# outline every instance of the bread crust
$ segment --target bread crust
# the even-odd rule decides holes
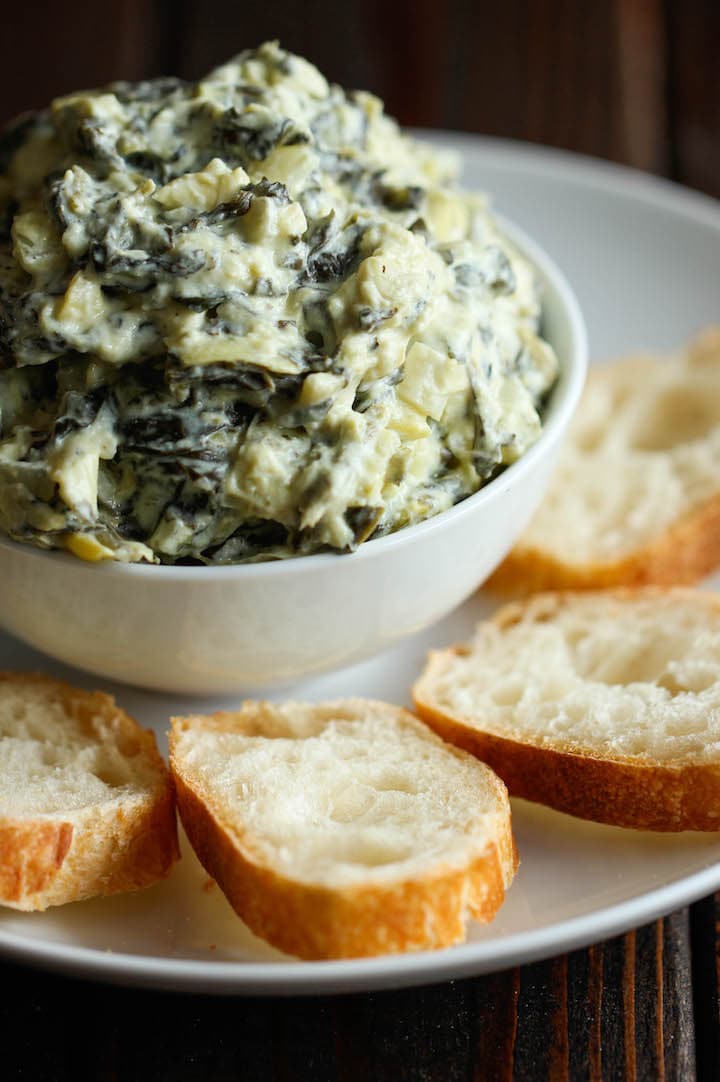
[[[677,520],[653,541],[616,560],[578,564],[560,559],[548,551],[520,543],[512,550],[486,583],[487,588],[507,595],[519,595],[544,591],[565,590],[582,591],[627,586],[690,584],[697,582],[720,566],[720,492]]]
[[[549,590],[583,590],[604,589],[622,586],[693,584],[720,567],[720,490],[679,516],[653,539],[615,559],[574,563],[570,552],[565,560],[552,550],[519,541],[486,583],[489,589],[512,596]],[[686,362],[690,368],[716,367],[720,361],[720,327],[708,327],[688,344]],[[653,378],[654,359],[646,354],[622,359],[610,365],[597,368],[588,377],[588,385],[612,382],[619,371],[627,372],[635,368],[640,382]]]
[[[179,812],[186,833],[203,866],[218,883],[232,906],[252,931],[286,953],[310,960],[350,958],[445,947],[464,941],[467,915],[485,923],[492,919],[501,904],[518,864],[509,811],[495,840],[468,865],[462,867],[442,866],[425,875],[386,883],[378,882],[341,887],[310,884],[292,879],[274,869],[240,827],[225,820],[198,785],[186,774],[177,752],[177,723],[184,719],[173,719],[170,760],[175,782]],[[211,726],[221,717],[226,724],[232,715],[224,714],[207,719]],[[497,792],[505,796],[505,786],[496,778]]]
[[[443,738],[483,760],[503,779],[511,796],[532,800],[577,817],[618,826],[666,832],[720,830],[720,762],[700,764],[685,760],[672,763],[618,756],[600,756],[558,740],[553,747],[545,747],[478,729],[471,719],[442,710],[432,700],[432,687],[437,677],[455,657],[468,654],[468,647],[456,646],[447,650],[431,652],[424,672],[412,689],[416,713]],[[490,620],[502,629],[517,623],[526,612],[536,609],[540,619],[552,620],[572,599],[573,593],[542,594],[501,607]],[[680,588],[669,591],[659,587],[608,590],[609,596],[624,599],[677,596],[706,606],[720,616],[720,599],[708,593]]]
[[[502,629],[518,624],[527,614],[536,620],[547,621],[561,617],[563,608],[572,606],[573,602],[580,597],[587,602],[587,591],[559,590],[544,592],[518,600],[511,600],[499,607],[488,620]],[[715,617],[720,619],[720,595],[698,589],[686,584],[652,584],[622,585],[607,589],[599,589],[595,591],[602,600],[612,599],[622,602],[626,601],[654,599],[659,601],[674,599],[705,607],[710,610]],[[462,644],[449,648],[454,654],[468,653],[468,647]],[[439,655],[447,651],[436,651]]]
[[[26,911],[39,910],[73,901],[139,889],[165,877],[179,856],[173,782],[151,732],[144,730],[106,694],[76,689],[65,683],[39,674],[4,673],[0,673],[1,683],[32,683],[58,698],[67,713],[88,726],[92,717],[99,717],[110,726],[123,754],[140,755],[156,776],[151,792],[54,815],[0,817],[0,904]]]
[[[15,903],[19,907],[23,900],[48,890],[59,873],[72,843],[73,827],[69,822],[51,822],[5,819],[0,819],[0,900],[5,904]]]

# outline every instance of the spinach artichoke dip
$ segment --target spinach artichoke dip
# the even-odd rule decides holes
[[[167,78],[70,95],[12,125],[0,138],[0,528],[15,540],[65,549],[86,560],[226,563],[353,549],[365,540],[417,523],[465,498],[526,451],[541,432],[543,401],[557,378],[557,359],[538,333],[540,306],[531,268],[501,235],[481,198],[455,188],[455,161],[404,136],[373,95],[332,87],[312,65],[271,43],[243,53],[195,84]]]

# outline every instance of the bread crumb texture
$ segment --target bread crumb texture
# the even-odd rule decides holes
[[[680,588],[649,588],[536,595],[526,601],[507,605],[479,627],[471,644],[433,653],[413,692],[418,712],[442,735],[489,762],[506,782],[511,793],[599,821],[658,829],[717,829],[720,818],[720,600],[712,594]]]
[[[133,734],[123,731],[104,712],[94,711],[91,697],[81,694],[69,701],[61,687],[26,680],[0,684],[0,776],[3,780],[0,796],[0,815],[50,814],[84,808],[104,801],[121,799],[153,775],[153,767],[140,757],[141,743]]]
[[[466,717],[481,720],[483,727],[550,747],[559,740],[576,749],[620,756],[647,757],[663,762],[720,760],[720,605],[716,599],[683,591],[653,592],[623,596],[613,592],[580,594],[571,599],[538,595],[530,606],[505,606],[494,619],[480,625],[468,653],[457,653],[435,677],[433,692],[438,704]]]
[[[318,705],[246,703],[240,712],[173,720],[171,759],[183,822],[199,855],[240,914],[254,930],[287,951],[307,957],[339,957],[443,945],[463,939],[466,915],[487,919],[494,914],[516,869],[506,789],[489,768],[444,743],[408,712],[380,703],[349,700]],[[273,906],[293,915],[294,927],[280,925],[270,917]]]
[[[152,736],[119,709],[109,696],[75,689],[59,681],[31,674],[0,673],[0,903],[23,909],[33,909],[144,886],[166,875],[178,854],[172,782]]]
[[[670,357],[635,356],[593,370],[544,501],[521,540],[490,582],[499,589],[531,590],[695,581],[720,563],[720,479],[716,465],[720,459],[720,328],[713,328],[694,341],[686,351]]]

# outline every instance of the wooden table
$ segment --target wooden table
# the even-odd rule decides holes
[[[716,1082],[720,1077],[720,894],[627,935],[571,954],[502,973],[429,987],[349,996],[283,999],[205,997],[107,987],[11,965],[0,965],[4,993],[0,1014],[3,1078],[50,1082],[180,1082],[490,1082],[631,1082]]]

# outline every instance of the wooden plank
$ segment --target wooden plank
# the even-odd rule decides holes
[[[472,996],[472,1054],[471,1061],[473,1082],[510,1082],[513,1074],[521,977],[519,968],[497,974],[492,974],[469,983]]]
[[[13,4],[11,19],[3,18],[3,33],[0,39],[0,126],[20,112],[45,106],[52,98],[83,86],[103,85],[114,78],[138,79],[158,71],[169,63],[166,47],[165,18],[171,14],[156,1],[149,5],[141,0],[126,0],[122,3],[99,5],[91,0],[74,0],[71,19],[64,4],[44,5],[41,13],[33,4]]]
[[[272,1073],[268,1076],[275,1082],[290,1082],[305,1077],[311,1082],[338,1078],[336,1047],[332,1001],[326,997],[316,999],[284,1000],[263,1004],[255,1000],[252,1005],[271,1021],[270,1047],[272,1051]]]
[[[695,1078],[695,1049],[690,972],[690,944],[687,912],[683,912],[587,950],[522,969],[514,1060],[515,1082],[603,1082],[653,1080],[660,1082],[692,1082]]]
[[[635,1046],[635,1020],[634,1003],[632,998],[633,984],[628,978],[635,973],[636,958],[633,934],[608,941],[598,948],[602,959],[602,992],[600,1008],[600,1037],[599,1078],[604,1082],[617,1078],[635,1082],[635,1077],[630,1072],[637,1069],[637,1060],[634,1054]],[[651,971],[651,975],[644,974],[645,979],[650,979],[654,987],[655,974]]]
[[[663,1025],[665,1078],[669,1080],[693,1080],[696,1076],[696,1049],[692,976],[692,963],[689,916],[688,910],[669,916],[663,923]]]
[[[692,970],[697,1057],[697,1071],[698,1079],[716,1082],[720,1077],[720,892],[697,903],[691,908]]]
[[[157,1082],[241,1077],[247,1082],[462,1082],[690,1082],[696,1079],[688,916],[683,912],[596,947],[500,974],[425,988],[316,999],[272,999],[188,996],[98,986],[9,965],[0,970],[13,995],[0,1001],[0,1030],[14,1038],[5,1044],[4,1077],[42,1077],[64,1082],[84,1077],[122,1082],[151,1077]],[[695,972],[701,1079],[720,1079],[718,996],[719,899],[695,907],[693,921],[695,957],[704,960]]]
[[[403,124],[430,127],[443,127],[447,121],[448,86],[456,67],[451,50],[453,27],[452,5],[431,0],[418,0],[412,5],[373,0],[366,7],[366,33],[369,43],[368,50],[374,61],[373,67],[368,69],[368,86],[384,100],[389,113],[399,118]]]
[[[279,39],[283,46],[310,59],[330,78],[351,86],[375,86],[383,66],[381,50],[374,50],[371,40],[371,23],[364,6],[358,3],[347,3],[342,10],[342,27],[338,21],[338,6],[331,0],[305,0],[302,6],[265,4],[240,5],[229,0],[214,0],[211,18],[205,5],[184,0],[175,9],[179,26],[179,51],[174,61],[179,75],[195,78],[244,49],[253,47],[268,39]]]
[[[578,951],[568,955],[568,1027],[573,1036],[569,1044],[568,1070],[571,1079],[599,1082],[602,1077],[602,1052],[601,1021],[603,962],[602,946],[596,946],[584,951]]]
[[[662,1079],[664,1075],[663,1037],[664,1025],[663,995],[664,983],[662,978],[663,944],[662,925],[658,923],[639,930],[636,936],[636,949],[635,966],[642,976],[637,985],[635,997],[634,1012],[638,1030],[635,1035],[636,1059],[640,1061],[648,1075]]]
[[[668,59],[668,35],[664,0],[615,0],[615,42],[619,87],[618,100],[620,135],[620,157],[628,164],[645,170],[666,173],[670,166],[671,153],[666,78]]]
[[[514,1082],[537,1082],[548,1079],[564,1080],[569,1077],[569,1041],[567,985],[567,956],[562,957],[524,967],[521,971],[516,1041],[514,1051],[513,1076]]]
[[[672,171],[674,178],[720,197],[720,4],[715,0],[667,0],[669,57],[668,70],[668,95],[673,153]]]
[[[578,4],[571,0],[536,0],[531,4],[510,0],[494,7],[491,21],[485,5],[467,5],[455,0],[453,53],[455,74],[452,103],[447,119],[449,126],[549,144],[616,158],[621,157],[622,147],[615,41],[616,30],[613,4]]]
[[[333,1015],[336,1038],[337,1074],[330,1077],[340,1082],[464,1082],[468,1079],[471,1056],[470,1034],[472,1029],[470,1010],[471,993],[467,982],[440,985],[360,996],[342,997],[334,1001]]]

